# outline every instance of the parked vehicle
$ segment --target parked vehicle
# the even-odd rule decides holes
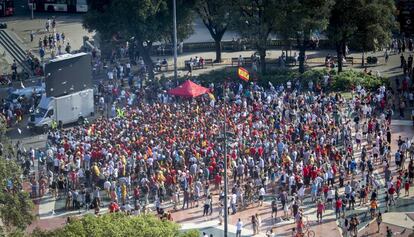
[[[75,93],[58,97],[48,97],[44,94],[39,104],[35,110],[30,116],[28,126],[33,130],[45,132],[51,128],[53,123],[63,125],[78,122],[78,124],[83,124],[87,118],[94,115],[94,98],[93,89],[89,89],[81,91]]]
[[[36,86],[19,89],[17,89],[11,92],[7,98],[7,101],[15,103],[19,102],[17,101],[19,100],[29,100],[34,96],[41,96],[44,92],[45,94],[45,88],[44,84],[41,86]]]

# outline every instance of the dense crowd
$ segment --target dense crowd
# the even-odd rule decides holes
[[[373,92],[356,85],[351,98],[343,98],[341,94],[327,93],[328,82],[324,85],[288,81],[285,85],[262,87],[255,83],[231,82],[219,85],[209,84],[210,89],[215,96],[207,95],[191,100],[174,98],[160,90],[145,90],[135,86],[130,63],[112,63],[110,68],[95,55],[94,71],[106,70],[109,83],[99,84],[99,106],[103,115],[91,123],[66,129],[54,129],[48,132],[47,146],[45,151],[29,149],[29,159],[23,163],[27,171],[37,158],[46,168],[38,180],[32,180],[33,196],[42,196],[49,190],[55,198],[65,200],[67,210],[95,209],[96,214],[106,205],[110,212],[123,211],[132,215],[150,211],[151,202],[161,218],[172,220],[171,211],[202,206],[203,215],[211,215],[218,205],[218,221],[222,224],[224,211],[234,214],[255,203],[262,206],[265,199],[271,200],[272,221],[294,219],[296,226],[293,233],[300,235],[309,230],[307,218],[304,214],[304,200],[309,197],[314,203],[318,222],[322,223],[325,210],[332,209],[342,224],[343,233],[350,236],[356,236],[360,222],[351,212],[358,205],[367,208],[371,219],[375,219],[379,230],[382,220],[379,204],[385,197],[386,209],[398,203],[398,197],[409,194],[414,175],[413,151],[414,145],[409,138],[393,138],[390,126],[392,114],[399,109],[400,116],[404,117],[405,103],[413,103],[412,93],[406,85],[411,79],[405,76],[401,84],[397,81],[396,90],[382,86]],[[229,175],[228,211],[223,209],[224,146],[221,138],[225,112],[229,138],[227,147]],[[250,218],[254,233],[258,233],[262,221],[260,215],[256,214]],[[125,57],[129,52],[127,47],[119,52],[113,52],[114,62],[118,54]],[[243,224],[241,220],[236,223],[237,233],[241,235]],[[137,66],[145,68],[142,58],[138,57]],[[391,143],[397,143],[399,149],[391,151]],[[122,83],[128,77],[129,90]],[[384,171],[380,176],[375,170]],[[165,209],[171,203],[172,208]]]
[[[218,98],[207,96],[190,100],[175,99],[162,92],[149,103],[144,103],[139,94],[121,88],[115,83],[104,91],[114,102],[107,117],[101,117],[92,123],[63,130],[53,130],[48,133],[48,144],[45,153],[33,151],[47,164],[47,172],[34,187],[38,186],[42,195],[48,187],[57,198],[66,198],[66,209],[94,208],[98,214],[104,199],[110,200],[109,210],[136,213],[148,210],[148,204],[152,202],[159,215],[171,219],[170,213],[164,210],[164,202],[171,201],[175,211],[182,202],[181,209],[197,207],[201,201],[205,215],[212,215],[213,206],[216,202],[214,192],[218,192],[220,207],[224,197],[223,188],[224,147],[219,137],[222,133],[224,113],[229,134],[228,159],[230,191],[228,196],[231,215],[256,202],[262,205],[265,196],[270,196],[272,201],[271,209],[274,220],[294,218],[297,225],[295,233],[302,233],[306,225],[302,207],[304,198],[309,195],[316,202],[318,220],[322,221],[323,212],[331,207],[335,210],[337,218],[346,217],[347,210],[354,208],[358,200],[360,205],[369,205],[373,218],[377,216],[377,204],[380,191],[385,192],[389,204],[393,205],[402,188],[409,188],[414,174],[411,139],[398,139],[399,150],[391,154],[390,145],[393,141],[390,129],[392,92],[383,87],[371,92],[359,86],[355,88],[352,99],[347,100],[339,94],[328,94],[309,84],[263,88],[255,84],[230,83],[226,89],[227,110],[223,105],[222,85],[209,85]],[[345,222],[347,231],[354,234],[359,221],[353,217]],[[380,179],[373,172],[379,167],[383,168],[385,177]],[[253,226],[259,226],[260,216],[252,216]],[[400,170],[396,172],[390,168],[393,159]],[[221,206],[218,214],[221,223],[224,210]],[[360,151],[360,157],[355,156],[356,151]],[[283,211],[283,215],[277,213],[279,209]],[[404,165],[410,159],[408,168]]]

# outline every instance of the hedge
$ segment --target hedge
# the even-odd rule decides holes
[[[359,71],[353,70],[348,70],[344,71],[339,74],[334,70],[329,71],[328,69],[313,69],[307,71],[301,75],[297,70],[286,68],[279,69],[273,69],[264,74],[257,74],[250,71],[250,79],[256,81],[260,86],[268,87],[270,81],[275,86],[282,84],[286,84],[289,80],[294,81],[298,79],[302,82],[302,85],[306,86],[309,81],[313,81],[314,85],[319,84],[323,85],[323,77],[329,73],[333,77],[329,89],[336,92],[343,91],[348,91],[358,85],[360,85],[369,90],[374,90],[383,85],[388,86],[388,80],[382,77],[378,77],[374,75],[369,75]],[[237,77],[237,68],[227,68],[225,69],[213,71],[207,74],[201,74],[190,79],[207,86],[211,83],[223,83],[225,79],[229,79],[231,81],[238,81],[242,82],[243,81]],[[188,78],[180,78],[180,82],[186,79]]]

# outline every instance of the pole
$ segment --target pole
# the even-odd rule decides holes
[[[31,19],[34,19],[34,0],[31,0]]]
[[[228,233],[228,200],[227,193],[228,195],[227,178],[227,136],[226,119],[227,121],[226,112],[227,108],[226,107],[226,81],[224,84],[223,98],[224,116],[224,237],[227,237]]]
[[[177,78],[177,27],[176,10],[176,0],[173,0],[173,12],[174,36],[174,71],[174,79],[176,83],[178,83]]]

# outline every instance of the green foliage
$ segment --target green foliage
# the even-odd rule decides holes
[[[7,124],[6,117],[2,114],[0,114],[0,141],[2,137],[6,134],[7,128]]]
[[[125,42],[133,37],[142,56],[145,63],[149,68],[149,75],[152,80],[153,76],[153,63],[150,54],[154,42],[171,42],[173,34],[173,14],[172,1],[168,0],[161,0],[157,1],[149,0],[107,0],[103,1],[99,0],[89,0],[90,10],[84,15],[83,22],[83,26],[90,31],[96,31],[100,33],[103,40],[111,40],[119,42]],[[177,0],[177,26],[178,38],[182,40],[192,34],[193,30],[192,26],[193,14],[191,10],[194,5],[194,1],[190,0]]]
[[[358,85],[360,85],[369,90],[374,90],[378,88],[383,85],[388,85],[389,81],[385,78],[366,74],[362,72],[358,72],[353,70],[348,70],[336,75],[334,75],[333,80],[332,89],[335,91],[349,91]]]
[[[188,231],[187,231],[183,233],[181,233],[179,237],[199,237],[200,235],[199,231],[195,230],[190,230]]]
[[[202,20],[207,29],[208,29],[211,36],[218,45],[216,47],[216,60],[217,62],[221,61],[221,48],[220,43],[225,32],[226,32],[230,19],[230,14],[232,7],[229,2],[224,2],[221,0],[197,0],[196,2],[195,9],[199,16]]]
[[[7,233],[9,233],[17,229],[24,230],[26,226],[30,224],[34,218],[32,214],[33,207],[33,203],[29,197],[28,193],[22,190],[22,183],[20,177],[22,173],[19,166],[15,162],[14,160],[7,160],[0,156],[0,190],[3,190],[0,193],[0,217],[1,221],[4,226]]]
[[[323,69],[319,70],[313,69],[315,70],[309,70],[305,72],[301,75],[301,81],[305,83],[307,83],[311,80],[314,84],[322,82],[323,76],[327,75],[328,73],[332,74],[336,72],[335,71],[331,71],[327,69]]]
[[[274,69],[263,74],[254,75],[250,75],[251,79],[257,77],[257,82],[258,84],[267,88],[269,87],[269,82],[271,82],[275,87],[282,84],[286,84],[289,80],[292,81],[299,79],[302,84],[306,86],[309,81],[313,81],[314,85],[318,83],[323,85],[323,76],[330,74],[332,77],[331,88],[328,88],[332,91],[348,91],[359,84],[369,90],[377,89],[382,85],[388,85],[389,82],[386,78],[378,77],[374,75],[368,75],[358,71],[352,70],[348,70],[341,73],[337,74],[335,70],[321,69],[315,69],[309,70],[302,74],[301,74],[296,70],[285,68],[280,69]],[[220,84],[227,78],[231,81],[242,82],[237,75],[237,69],[232,68],[221,70],[217,70],[207,74],[202,74],[196,77],[197,82],[207,86],[211,83]]]
[[[98,237],[102,236],[125,237],[131,236],[138,237],[157,237],[161,236],[170,237],[180,236],[187,237],[194,237],[199,236],[199,232],[195,231],[180,233],[179,225],[173,222],[167,221],[162,221],[158,218],[152,215],[129,216],[121,213],[114,213],[112,214],[108,214],[97,217],[90,215],[88,215],[78,220],[75,220],[64,226],[63,228],[52,231],[43,232],[38,230],[33,233],[31,237]]]
[[[275,32],[276,27],[280,19],[279,8],[280,10],[279,0],[265,0],[261,1],[243,0],[234,0],[234,6],[236,6],[231,17],[231,27],[239,33],[243,38],[248,40],[258,51],[260,56],[261,72],[266,72],[266,51],[268,47],[268,40],[270,33]]]
[[[391,34],[393,29],[395,29],[396,25],[394,17],[395,11],[395,1],[391,0],[375,0],[365,1],[361,0],[361,7],[357,9],[357,11],[353,13],[356,29],[351,38],[352,43],[355,47],[364,51],[374,50],[382,47],[388,44],[391,40],[392,35]]]

